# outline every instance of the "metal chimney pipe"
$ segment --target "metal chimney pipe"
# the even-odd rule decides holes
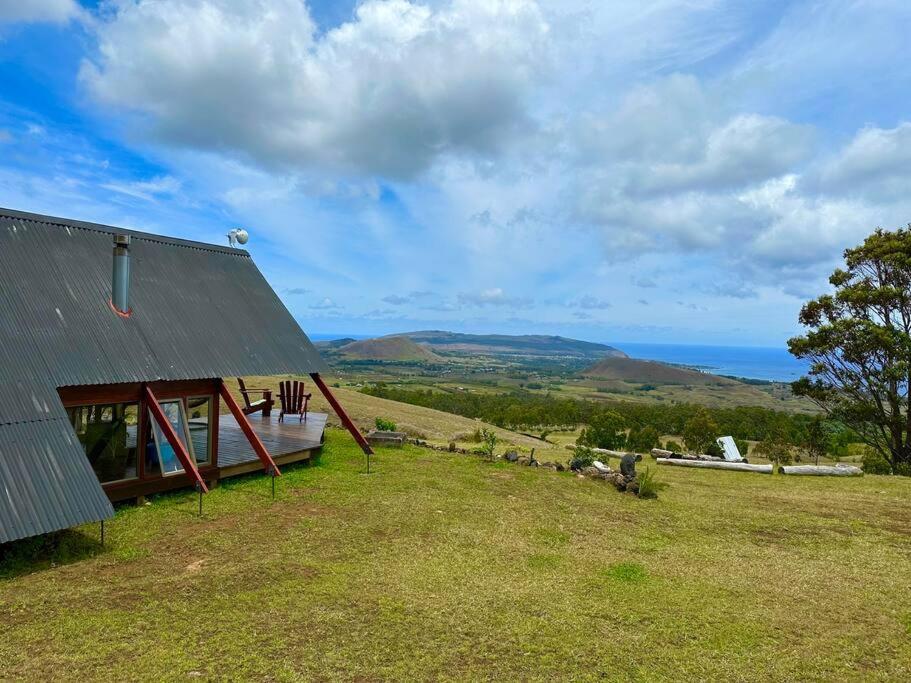
[[[129,314],[130,258],[129,252],[130,236],[123,234],[116,234],[114,238],[112,284],[112,293],[111,302],[116,311],[122,314]]]

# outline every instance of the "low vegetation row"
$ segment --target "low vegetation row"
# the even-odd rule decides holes
[[[760,441],[776,459],[787,461],[786,452],[802,446],[812,455],[845,456],[850,443],[857,441],[856,435],[840,423],[820,417],[787,413],[759,407],[709,408],[694,404],[645,404],[619,401],[603,402],[559,398],[522,391],[494,394],[462,392],[448,393],[404,388],[382,383],[363,387],[364,394],[435,409],[485,421],[500,427],[516,430],[539,430],[543,432],[587,426],[581,441],[591,446],[645,451],[657,445],[662,434],[683,434],[684,447],[694,452],[710,451],[717,435],[732,435],[739,443],[742,452],[746,452],[746,441]]]

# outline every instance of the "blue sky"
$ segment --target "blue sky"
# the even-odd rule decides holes
[[[911,4],[885,0],[820,2],[501,0],[306,2],[299,0],[113,0],[0,0],[0,205],[220,243],[229,228],[240,225],[252,233],[248,250],[307,331],[372,334],[430,328],[479,332],[552,333],[600,341],[781,346],[797,330],[796,315],[803,300],[821,293],[842,252],[878,226],[897,227],[911,222],[911,67],[906,46]]]

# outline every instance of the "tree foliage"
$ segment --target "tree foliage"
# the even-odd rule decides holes
[[[852,427],[862,440],[886,459],[894,471],[911,466],[911,414],[908,409],[909,387],[911,383],[911,228],[895,231],[876,230],[861,246],[844,251],[845,268],[836,270],[829,280],[835,292],[810,301],[803,306],[799,319],[808,332],[789,341],[791,354],[810,361],[810,373],[793,384],[794,391],[815,401],[832,417]]]
[[[692,453],[706,453],[711,444],[715,443],[718,435],[718,425],[705,410],[699,412],[686,422],[683,429],[683,438],[686,446]]]
[[[629,433],[627,440],[626,448],[631,451],[641,453],[646,453],[659,445],[659,439],[660,435],[656,429],[650,425],[637,428],[632,428]]]
[[[593,448],[614,449],[619,449],[623,447],[626,441],[625,427],[623,417],[612,411],[605,411],[594,414],[591,418],[588,425],[581,433],[577,443]]]

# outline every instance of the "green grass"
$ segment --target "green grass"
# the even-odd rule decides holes
[[[601,679],[806,680],[908,679],[911,674],[911,513],[908,506],[911,480],[900,478],[792,478],[712,471],[660,469],[657,475],[670,486],[655,500],[640,500],[598,480],[408,447],[378,451],[367,476],[363,458],[345,435],[332,430],[317,465],[288,468],[272,502],[266,476],[232,479],[206,496],[204,518],[197,518],[193,492],[157,497],[146,507],[123,507],[108,525],[108,545],[97,547],[97,526],[5,547],[0,574],[0,680],[370,680],[487,679],[506,680]]]

